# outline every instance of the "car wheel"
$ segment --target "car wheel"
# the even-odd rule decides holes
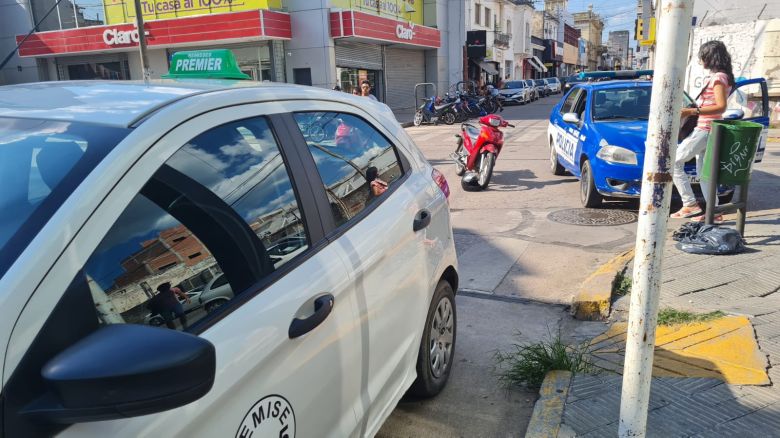
[[[553,175],[559,176],[564,175],[565,171],[564,167],[559,163],[557,154],[552,138],[550,140],[550,169]]]
[[[415,113],[413,121],[414,126],[420,126],[422,123],[423,119],[423,115],[422,111],[419,111],[419,110]]]
[[[161,317],[154,317],[149,320],[149,325],[158,327],[164,325],[165,323],[164,319]]]
[[[216,300],[210,302],[205,305],[205,309],[207,313],[210,313],[214,311],[226,303],[226,301],[224,300]]]
[[[603,198],[596,190],[591,166],[588,160],[585,160],[582,165],[580,183],[580,192],[582,205],[587,208],[595,208],[600,206]]]
[[[438,394],[445,386],[451,371],[454,357],[457,326],[455,295],[451,285],[443,280],[438,283],[429,308],[424,328],[416,365],[417,377],[409,390],[410,394],[417,397],[432,397]]]

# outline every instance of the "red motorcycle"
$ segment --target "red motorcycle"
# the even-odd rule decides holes
[[[464,190],[483,190],[488,187],[492,174],[496,159],[504,143],[503,134],[499,128],[508,127],[515,127],[500,116],[493,114],[479,118],[480,127],[467,123],[461,125],[462,134],[457,135],[457,149],[450,156],[455,162],[457,175],[462,176],[461,183]]]

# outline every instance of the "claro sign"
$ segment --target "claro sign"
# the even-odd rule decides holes
[[[396,36],[401,39],[408,40],[413,40],[415,34],[414,31],[414,23],[410,22],[408,28],[401,24],[396,25]]]
[[[127,31],[118,30],[114,28],[108,28],[103,33],[103,41],[110,46],[123,45],[135,43],[139,43],[139,34],[138,29],[135,29]],[[145,30],[145,35],[148,36],[149,32]]]

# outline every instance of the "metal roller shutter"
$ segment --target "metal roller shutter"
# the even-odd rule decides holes
[[[371,70],[382,70],[382,61],[381,46],[377,44],[373,44],[354,42],[348,42],[336,41],[335,48],[336,66],[340,67],[355,68]]]
[[[413,50],[394,48],[387,48],[385,55],[386,59],[386,67],[385,76],[387,84],[386,101],[387,105],[394,109],[411,109],[416,106],[414,91],[415,84],[425,82],[425,52],[421,50]]]

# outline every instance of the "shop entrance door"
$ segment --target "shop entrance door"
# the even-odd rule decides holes
[[[382,78],[382,74],[381,70],[372,70],[351,68],[337,67],[337,74],[341,88],[344,92],[352,93],[354,89],[360,90],[360,85],[363,80],[368,80],[372,88],[371,93],[380,101],[384,102]]]
[[[125,80],[130,79],[126,61],[116,61],[112,62],[100,62],[76,64],[67,65],[67,75],[69,80],[91,80],[95,79],[114,80]]]
[[[240,68],[241,72],[250,76],[253,81],[258,81],[258,68],[255,66],[249,66],[243,65],[245,66],[240,66]]]

